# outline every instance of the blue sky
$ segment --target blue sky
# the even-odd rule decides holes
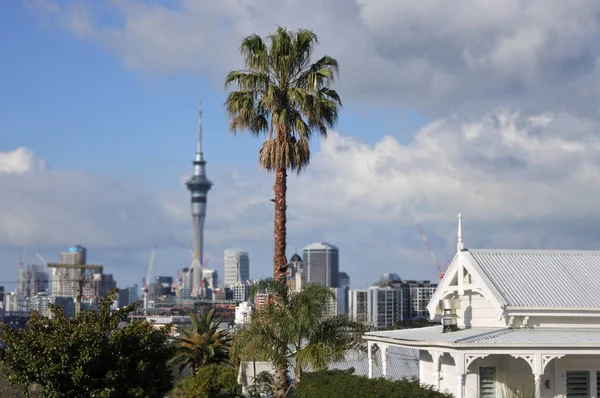
[[[187,170],[195,148],[198,92],[202,86],[205,116],[204,121],[206,157],[213,164],[219,160],[243,166],[255,164],[260,141],[242,135],[235,138],[228,134],[228,122],[222,105],[226,97],[222,87],[213,85],[199,73],[159,75],[128,70],[115,55],[82,41],[66,32],[52,28],[21,2],[11,2],[2,15],[2,37],[0,49],[10,61],[0,65],[0,74],[11,77],[6,82],[0,98],[9,105],[3,109],[4,129],[10,133],[2,144],[4,151],[23,145],[31,148],[58,168],[76,168],[107,175],[137,178],[151,178],[155,182],[167,186],[173,183],[175,175]],[[363,109],[364,105],[349,100],[341,116],[339,128],[371,144],[384,135],[410,133],[425,122],[415,109],[404,111],[401,115],[390,109]]]
[[[230,136],[223,104],[226,94],[221,84],[228,70],[240,65],[236,47],[244,34],[269,32],[276,24],[316,29],[324,50],[340,60],[342,73],[337,87],[345,103],[335,134],[325,143],[314,141],[314,161],[305,176],[291,178],[291,215],[290,248],[326,239],[346,250],[342,267],[358,280],[375,279],[373,273],[395,272],[410,278],[434,278],[435,272],[413,226],[422,221],[440,258],[453,256],[456,212],[464,212],[479,245],[513,247],[593,246],[591,242],[540,227],[586,218],[579,211],[597,212],[595,203],[578,203],[593,183],[569,172],[595,166],[597,116],[588,103],[598,99],[600,71],[594,69],[598,21],[580,6],[539,2],[527,9],[519,0],[504,14],[473,0],[471,15],[447,15],[443,8],[402,4],[386,7],[378,0],[368,4],[330,0],[319,4],[323,19],[304,15],[299,2],[288,2],[272,15],[261,11],[272,9],[269,0],[254,4],[182,0],[153,4],[138,0],[89,3],[49,1],[7,1],[0,18],[0,104],[0,178],[7,205],[15,207],[0,219],[0,257],[7,275],[15,275],[14,263],[25,244],[51,257],[80,236],[124,285],[137,281],[153,243],[163,242],[164,272],[174,273],[175,264],[184,263],[191,235],[187,196],[182,180],[190,171],[195,148],[198,91],[202,85],[205,149],[209,177],[216,183],[209,196],[207,249],[217,270],[221,266],[224,247],[243,247],[251,252],[256,276],[268,275],[271,250],[270,176],[257,168],[257,155],[261,141],[244,135]],[[57,217],[63,212],[86,218],[87,222],[69,221],[55,233],[56,220],[44,213]],[[579,29],[560,28],[562,20],[537,20],[535,14],[563,15]],[[551,192],[545,175],[556,176],[564,194],[545,200]],[[26,174],[2,170],[2,160],[25,165]],[[558,208],[577,202],[560,220],[551,221]],[[80,189],[60,185],[76,178],[83,183]],[[38,224],[26,232],[17,227],[21,221]],[[572,148],[583,143],[585,154],[574,157]],[[47,165],[44,172],[33,166],[40,159]],[[520,201],[516,211],[504,197]],[[562,68],[580,61],[585,68]],[[526,195],[525,188],[536,186],[535,194]],[[60,201],[60,191],[75,197]],[[211,20],[230,22],[212,27]],[[420,35],[424,31],[441,32],[435,35]],[[22,146],[30,151],[13,153]]]

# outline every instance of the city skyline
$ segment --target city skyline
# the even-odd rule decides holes
[[[509,2],[513,6],[500,9],[472,0],[468,14],[430,3],[396,2],[383,15],[381,1],[342,3],[334,1],[318,6],[320,18],[304,13],[308,6],[292,1],[272,12],[274,2],[228,8],[222,2],[169,2],[151,5],[141,0],[104,4],[46,0],[7,2],[0,17],[0,48],[9,61],[0,65],[3,84],[0,93],[0,187],[0,268],[8,280],[17,281],[18,260],[25,246],[34,262],[36,252],[48,259],[73,242],[83,242],[93,253],[90,262],[103,264],[125,284],[141,284],[152,245],[158,244],[155,274],[175,275],[176,269],[190,266],[191,232],[189,194],[183,184],[189,179],[198,92],[203,87],[205,153],[210,154],[210,178],[218,187],[210,192],[210,207],[204,234],[205,258],[211,258],[211,267],[222,270],[222,251],[235,245],[251,252],[254,276],[271,275],[273,227],[273,176],[259,169],[256,158],[263,142],[244,134],[229,136],[223,82],[227,72],[243,66],[238,53],[241,37],[255,32],[264,35],[279,25],[314,29],[321,41],[314,54],[328,53],[340,62],[340,76],[334,87],[345,101],[339,123],[327,140],[312,142],[311,164],[301,176],[289,175],[288,206],[288,257],[296,244],[318,240],[334,242],[344,254],[343,269],[355,280],[365,280],[374,272],[398,271],[403,278],[435,280],[437,272],[413,224],[422,224],[440,262],[455,255],[455,214],[464,213],[466,247],[546,248],[598,249],[600,204],[594,200],[600,181],[599,119],[595,107],[598,95],[598,21],[590,17],[600,6],[597,2]],[[443,35],[421,33],[439,30]]]

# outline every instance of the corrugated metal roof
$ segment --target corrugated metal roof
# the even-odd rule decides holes
[[[475,343],[498,344],[522,344],[541,345],[564,344],[570,344],[574,345],[581,344],[600,344],[600,329],[509,329],[475,337],[461,340],[460,343]]]
[[[383,337],[385,338],[412,341],[429,342],[439,342],[452,343],[459,342],[464,339],[471,338],[486,334],[505,330],[505,328],[474,328],[464,329],[449,333],[443,333],[440,325],[427,327],[410,329],[369,332],[367,332],[365,336]]]
[[[423,328],[374,332],[366,333],[366,339],[370,336],[398,340],[398,343],[405,342],[469,344],[508,344],[551,345],[560,344],[573,345],[584,344],[596,345],[600,344],[600,329],[550,329],[544,328],[522,329],[494,328],[471,328],[443,334],[441,325]]]
[[[469,251],[486,275],[510,306],[539,307],[568,307],[591,308],[600,307],[600,279],[598,275],[600,268],[600,251],[548,251],[542,250],[536,251],[514,250],[469,250]]]

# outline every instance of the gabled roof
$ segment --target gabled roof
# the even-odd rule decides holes
[[[508,306],[521,307],[554,308],[600,308],[600,251],[558,251],[536,250],[471,250],[469,252],[487,278],[501,295]]]

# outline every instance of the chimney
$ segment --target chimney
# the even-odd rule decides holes
[[[460,308],[460,299],[444,299],[439,301],[439,306],[442,311],[443,309],[443,314],[441,320],[443,327],[443,333],[453,332],[459,330],[457,323],[458,317],[455,310]]]

